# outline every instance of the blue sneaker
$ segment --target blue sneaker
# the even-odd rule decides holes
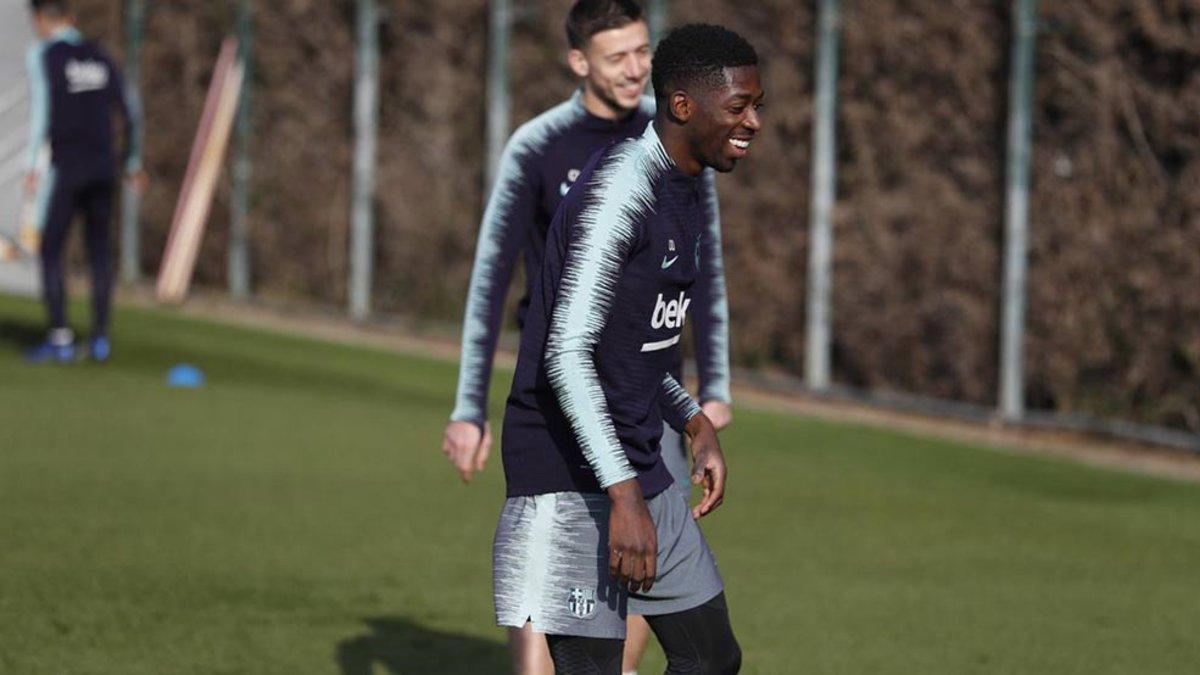
[[[69,363],[75,360],[75,347],[73,343],[57,344],[47,340],[25,351],[25,360],[31,363],[47,363],[51,362],[62,363]]]
[[[94,336],[90,339],[88,352],[91,360],[100,363],[106,362],[111,357],[111,343],[108,337],[103,335],[99,336]]]

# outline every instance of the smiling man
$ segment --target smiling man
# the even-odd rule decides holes
[[[644,615],[667,653],[669,673],[737,673],[741,656],[729,622],[722,579],[695,520],[712,512],[723,500],[727,471],[713,424],[671,374],[679,360],[679,340],[706,252],[702,172],[707,168],[728,172],[747,154],[760,127],[758,112],[763,100],[755,51],[742,37],[715,25],[688,25],[671,32],[655,53],[653,82],[658,111],[641,136],[615,144],[593,156],[558,209],[546,238],[541,269],[534,276],[515,377],[505,413],[503,443],[507,495],[493,543],[494,600],[499,624],[546,633],[557,674],[620,673],[626,612]],[[693,510],[669,488],[673,481],[661,454],[663,421],[689,437],[693,458],[692,482],[703,485],[703,498]]]
[[[530,300],[533,280],[542,263],[546,235],[553,216],[591,156],[612,143],[641,135],[654,115],[655,100],[643,94],[650,77],[651,53],[649,33],[640,5],[632,0],[577,0],[568,13],[565,30],[570,48],[566,59],[581,85],[570,99],[521,126],[509,140],[479,234],[464,320],[461,363],[455,406],[444,432],[442,449],[467,482],[483,468],[489,456],[491,437],[487,416],[488,388],[505,299],[517,258],[522,258],[526,272],[525,292],[518,308],[518,323],[523,326]],[[704,237],[701,275],[686,303],[694,324],[695,350],[700,384],[699,397],[705,412],[719,430],[731,421],[728,358],[727,312],[721,254],[720,225],[712,171],[703,176],[701,185]],[[515,670],[522,675],[545,675],[553,671],[544,639],[527,628],[509,632]],[[689,462],[679,433],[664,426],[661,446],[667,468],[681,486],[675,490],[684,499],[690,499]],[[644,621],[631,617],[626,662],[627,672],[634,672],[650,634]],[[657,321],[683,324],[679,297],[663,299]],[[682,363],[676,360],[671,371],[679,373]],[[675,265],[675,259],[664,259],[660,264]]]

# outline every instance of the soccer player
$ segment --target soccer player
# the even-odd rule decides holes
[[[650,38],[640,5],[632,0],[578,0],[569,12],[565,28],[571,49],[567,61],[582,85],[570,99],[522,126],[509,140],[480,231],[464,323],[461,366],[455,408],[445,429],[443,449],[467,482],[484,465],[490,452],[491,436],[486,412],[488,387],[505,297],[517,257],[524,257],[526,288],[518,309],[518,323],[523,325],[534,275],[540,269],[546,233],[554,213],[590,156],[613,142],[641,135],[654,114],[654,99],[643,95],[650,73]],[[693,310],[702,407],[719,430],[731,421],[727,343],[727,313],[720,244],[720,227],[712,172],[707,172],[702,185],[705,237],[702,275],[697,285]],[[516,671],[525,675],[538,675],[552,671],[544,639],[527,628],[509,632]],[[679,434],[664,427],[663,456],[685,499],[690,497],[688,460]],[[650,634],[645,622],[631,617],[625,670],[634,672]],[[671,369],[678,374],[681,364],[676,360]]]
[[[125,170],[140,190],[146,180],[135,159],[138,117],[125,98],[120,73],[114,61],[95,43],[84,39],[75,26],[68,0],[30,0],[34,27],[40,41],[30,49],[27,61],[31,91],[31,117],[26,192],[46,195],[41,221],[42,292],[50,324],[46,340],[25,353],[28,360],[36,362],[70,362],[76,358],[74,335],[67,323],[63,262],[63,250],[70,222],[78,211],[84,215],[92,290],[92,329],[87,352],[92,359],[106,362],[112,349],[108,334],[112,287],[109,244],[109,224],[116,181],[111,116],[116,108],[125,121]],[[48,142],[51,166],[44,176],[37,171],[37,156]]]
[[[626,611],[645,616],[668,656],[668,673],[736,673],[740,667],[740,651],[730,625],[721,576],[695,520],[712,512],[723,500],[727,471],[714,426],[671,374],[704,253],[702,173],[706,167],[728,172],[746,155],[760,127],[759,112],[763,97],[754,49],[741,37],[716,25],[688,25],[673,31],[657,48],[652,79],[658,110],[642,136],[622,141],[594,155],[560,205],[546,237],[541,270],[535,272],[512,389],[506,406],[502,451],[508,492],[493,541],[494,598],[498,624],[546,633],[556,673],[620,673]],[[692,482],[703,484],[703,497],[694,509],[668,489],[673,480],[663,463],[660,447],[663,419],[689,437],[693,463]]]

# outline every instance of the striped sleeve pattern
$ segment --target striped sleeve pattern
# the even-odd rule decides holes
[[[549,141],[578,119],[582,108],[573,98],[525,124],[511,137],[501,158],[496,180],[482,220],[469,287],[463,325],[460,368],[455,406],[450,419],[483,425],[487,417],[488,390],[506,296],[515,263],[526,235],[534,226],[538,190],[535,180],[527,169]]]
[[[111,96],[122,117],[124,132],[124,146],[123,158],[125,171],[134,172],[142,169],[141,154],[141,147],[143,135],[143,126],[141,103],[136,87],[126,87],[121,70],[109,55],[105,53],[105,59],[109,66],[112,76],[109,84]]]
[[[661,407],[665,420],[672,428],[681,433],[689,420],[701,411],[699,406],[673,376],[668,373],[664,377],[662,384],[662,403]]]
[[[30,47],[26,56],[26,65],[29,84],[30,101],[29,106],[29,138],[26,150],[27,169],[34,170],[38,163],[38,157],[42,147],[47,141],[49,130],[49,87],[42,57],[45,46],[43,42]]]
[[[609,315],[619,281],[629,255],[639,237],[642,219],[653,210],[654,183],[671,162],[654,134],[620,144],[592,176],[572,233],[550,322],[545,351],[544,364],[551,387],[583,453],[602,489],[636,476],[617,437],[594,364],[594,352]]]
[[[729,321],[721,242],[721,226],[714,171],[707,168],[702,179],[702,209],[704,217],[704,230],[702,238],[701,265],[697,276],[696,294],[697,300],[693,327],[700,388],[700,401],[731,402],[729,367],[729,346],[728,337]]]

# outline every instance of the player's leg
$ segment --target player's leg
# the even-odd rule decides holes
[[[731,628],[725,596],[723,592],[700,606],[674,613],[646,617],[651,627],[663,648],[668,660],[667,674],[733,675],[741,669],[741,651]]]
[[[66,361],[74,359],[74,337],[67,322],[65,276],[63,254],[71,220],[75,210],[74,189],[65,176],[58,172],[46,177],[55,183],[49,188],[50,194],[43,221],[39,250],[41,261],[42,295],[47,314],[49,332],[46,342],[30,350],[26,355],[30,361]]]
[[[629,612],[639,614],[646,618],[668,657],[669,673],[715,673],[736,672],[737,662],[729,647],[736,644],[730,630],[721,628],[722,623],[729,624],[723,598],[724,586],[711,551],[689,509],[687,501],[679,492],[668,491],[647,500],[647,507],[655,521],[659,547],[658,578],[649,592],[629,594]],[[725,637],[708,651],[709,647],[693,645],[682,637],[687,631],[704,629],[708,635]],[[696,663],[701,670],[688,670]]]
[[[107,360],[110,350],[108,332],[112,293],[112,280],[110,234],[110,225],[115,187],[112,180],[106,178],[91,184],[82,195],[82,205],[85,219],[86,245],[91,275],[92,329],[89,352],[92,358],[99,361]]]
[[[674,480],[671,490],[677,493],[686,503],[690,496],[690,462],[680,434],[665,423],[660,444],[663,461]],[[628,617],[625,647],[622,670],[626,675],[636,673],[649,641],[651,633],[650,627],[643,617],[632,613]]]
[[[523,628],[509,627],[508,632],[508,639],[514,675],[554,675],[555,671],[545,634],[533,632],[532,623],[527,622]]]
[[[547,640],[554,665],[556,675],[621,675],[623,640],[562,635],[548,635]]]
[[[634,614],[629,614],[627,618],[627,626],[622,667],[622,675],[635,675],[650,639],[651,629],[644,617]]]
[[[610,504],[607,495],[563,492],[508,498],[502,510],[493,543],[493,579],[497,624],[520,630],[531,630],[539,634],[607,640],[603,643],[580,643],[573,640],[560,640],[558,649],[548,638],[555,673],[608,671],[564,670],[574,664],[607,664],[606,655],[611,644],[616,644],[615,672],[620,673],[622,643],[625,633],[625,595],[609,575],[607,538]]]

